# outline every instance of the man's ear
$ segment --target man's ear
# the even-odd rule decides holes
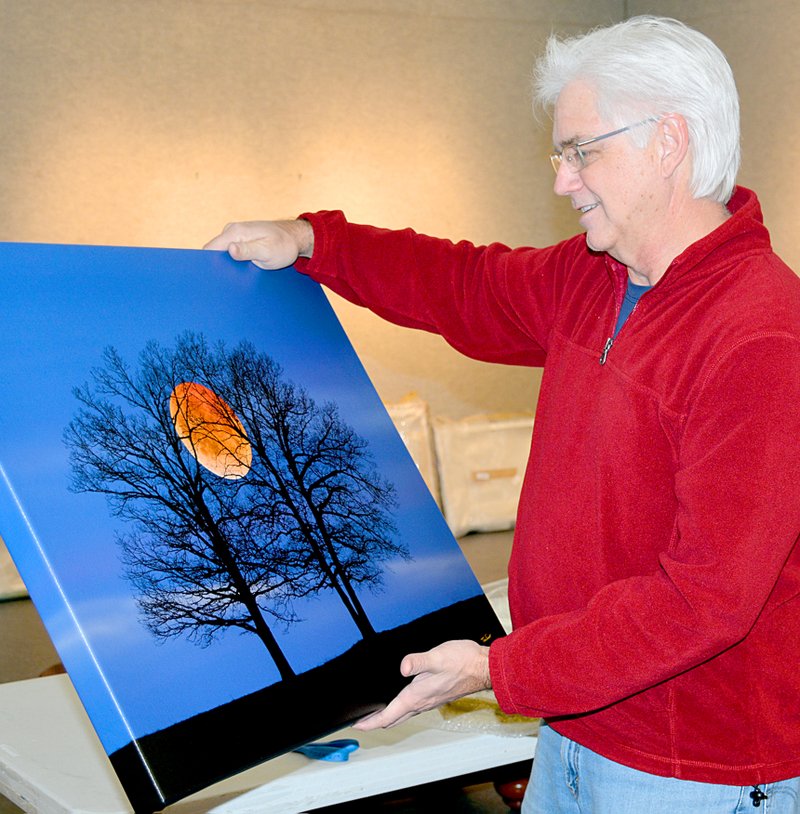
[[[668,114],[659,119],[657,126],[657,141],[662,172],[665,178],[671,176],[683,164],[687,157],[689,149],[689,135],[688,128],[685,118],[679,114]]]

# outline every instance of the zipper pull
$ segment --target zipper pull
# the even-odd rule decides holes
[[[599,365],[604,365],[606,361],[609,352],[613,344],[613,337],[609,337],[606,341],[599,360]]]

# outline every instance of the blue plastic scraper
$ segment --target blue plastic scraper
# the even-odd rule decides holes
[[[359,742],[354,739],[340,739],[327,742],[312,742],[296,748],[293,751],[300,753],[311,759],[338,762],[348,761],[350,754],[359,748]]]

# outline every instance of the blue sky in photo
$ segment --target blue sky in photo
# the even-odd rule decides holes
[[[69,492],[70,467],[62,433],[80,406],[71,391],[89,381],[91,368],[101,366],[103,349],[112,345],[134,370],[140,353],[151,339],[170,349],[185,330],[203,335],[211,346],[223,340],[229,350],[245,339],[281,364],[285,377],[303,388],[317,403],[336,402],[342,419],[367,441],[378,471],[395,486],[398,502],[394,517],[400,539],[413,559],[387,561],[382,592],[360,594],[371,622],[382,631],[481,592],[479,588],[318,285],[291,269],[268,273],[234,261],[221,252],[0,243],[0,289],[4,326],[0,359],[0,376],[5,392],[0,404],[0,530],[108,753],[133,739],[276,682],[280,677],[260,639],[231,630],[204,649],[181,638],[158,642],[140,622],[131,584],[125,579],[114,534],[127,524],[112,515],[102,495]],[[273,625],[289,662],[298,673],[341,653],[360,638],[357,629],[331,590],[295,606],[303,621],[291,626]]]

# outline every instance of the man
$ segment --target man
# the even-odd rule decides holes
[[[523,812],[735,812],[764,806],[769,812],[800,812],[800,549],[800,481],[796,466],[800,423],[800,282],[772,251],[755,194],[733,185],[739,161],[738,98],[729,65],[709,39],[673,20],[643,16],[563,42],[553,37],[537,67],[537,99],[553,109],[555,192],[569,197],[585,233],[545,250],[483,247],[349,224],[340,213],[316,213],[292,222],[232,224],[208,245],[270,269],[291,264],[355,302],[401,324],[438,332],[460,351],[488,361],[544,366],[531,457],[521,497],[509,570],[513,633],[485,648],[471,642],[450,642],[403,660],[401,671],[414,679],[387,707],[359,723],[362,729],[389,725],[461,695],[492,686],[504,711],[545,718]]]

